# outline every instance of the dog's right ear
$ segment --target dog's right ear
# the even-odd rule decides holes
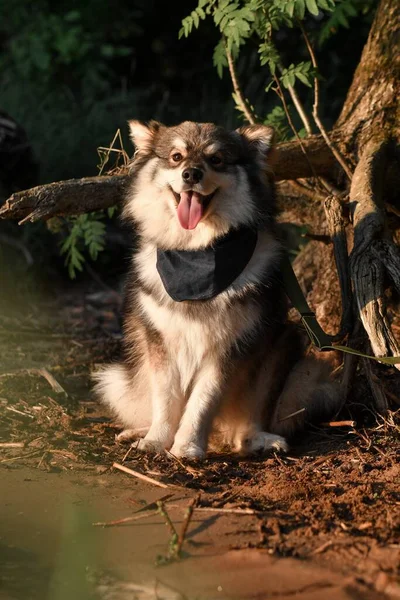
[[[137,152],[141,154],[146,154],[150,152],[153,146],[155,136],[163,125],[161,123],[154,121],[150,121],[148,125],[135,120],[128,121],[130,132],[130,136],[135,146]]]

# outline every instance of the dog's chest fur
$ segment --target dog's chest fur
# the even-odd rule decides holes
[[[183,390],[185,392],[198,371],[213,362],[221,364],[224,358],[239,348],[239,344],[252,344],[259,335],[263,324],[264,304],[260,299],[260,287],[268,286],[270,273],[275,273],[280,254],[280,245],[270,233],[262,233],[259,238],[254,254],[244,270],[229,288],[212,300],[204,301],[177,303],[170,298],[164,288],[156,267],[156,247],[152,244],[145,244],[135,258],[135,268],[139,283],[134,302],[137,311],[146,324],[157,331],[164,349],[167,353],[170,366],[179,376]],[[265,294],[261,292],[262,300]]]

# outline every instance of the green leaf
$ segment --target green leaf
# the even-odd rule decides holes
[[[317,4],[315,0],[305,0],[306,4],[306,6],[309,12],[314,15],[318,15],[319,11]]]
[[[196,11],[192,11],[191,16],[193,20],[193,25],[194,23],[195,28],[198,28],[200,23],[200,19],[199,16]]]
[[[313,87],[312,86],[309,80],[305,74],[301,72],[297,72],[296,75],[297,78],[304,84],[309,87]]]
[[[198,6],[196,9],[196,11],[200,18],[204,20],[206,18],[206,14],[202,7]]]
[[[305,0],[296,0],[295,7],[295,13],[297,18],[301,20],[303,20],[305,15]]]

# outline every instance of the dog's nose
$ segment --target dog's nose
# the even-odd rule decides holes
[[[200,182],[203,177],[203,171],[200,169],[196,167],[186,168],[182,173],[182,177],[185,183],[191,184],[195,184]]]

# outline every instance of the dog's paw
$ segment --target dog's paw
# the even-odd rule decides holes
[[[238,448],[239,453],[243,455],[249,455],[274,450],[280,452],[288,452],[289,447],[286,441],[283,437],[273,434],[265,432],[258,432],[241,439]]]
[[[138,430],[134,429],[126,429],[121,432],[115,436],[115,438],[116,442],[120,443],[129,442],[135,440],[140,436],[140,432]]]
[[[137,450],[145,452],[160,453],[164,451],[166,447],[162,441],[156,439],[152,439],[142,438],[132,444]]]
[[[193,443],[181,444],[183,445],[174,444],[169,452],[178,458],[184,458],[192,460],[202,460],[205,458],[206,452],[199,446]]]

